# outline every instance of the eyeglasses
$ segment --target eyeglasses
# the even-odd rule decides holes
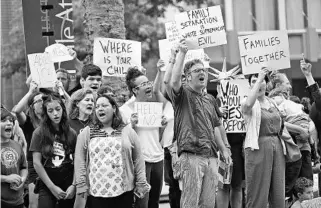
[[[190,72],[189,71],[189,75],[191,73],[198,73],[202,72],[207,73],[208,71],[208,69],[206,68],[199,68],[195,69]]]
[[[153,86],[153,81],[146,81],[148,82],[144,82],[135,87],[135,88],[144,87],[149,87]]]

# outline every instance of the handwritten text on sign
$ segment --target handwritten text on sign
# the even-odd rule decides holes
[[[57,81],[57,76],[55,71],[54,64],[51,59],[48,53],[35,53],[33,54],[29,54],[28,56],[29,64],[31,72],[32,80],[36,82],[37,83],[39,88],[50,88],[55,86],[55,82]]]
[[[268,67],[274,70],[290,68],[290,57],[288,36],[286,31],[265,31],[263,32],[258,32],[252,35],[242,36],[238,37],[243,74],[249,74],[258,73],[262,67]]]
[[[227,106],[227,113],[224,114],[223,119],[223,125],[227,133],[234,133],[245,132],[245,123],[240,109],[241,105],[240,103],[242,99],[248,95],[249,91],[249,85],[247,80],[243,79],[238,79],[240,80],[233,80],[225,81],[227,80],[222,80],[218,91],[220,96],[221,106]]]
[[[95,38],[94,42],[94,46],[93,63],[98,66],[102,69],[103,76],[118,76],[122,77],[126,75],[127,71],[130,66],[141,66],[141,43],[134,41],[117,39],[103,38]]]
[[[169,42],[179,42],[181,37],[180,36],[177,26],[177,25],[175,21],[173,21],[165,23],[166,36],[166,40],[167,38]]]
[[[138,116],[138,122],[137,126],[140,127],[161,127],[162,116],[163,110],[162,111],[163,105],[163,103],[153,102],[135,102],[135,112],[137,112]]]
[[[204,48],[214,46],[222,45],[227,43],[224,22],[223,20],[220,5],[211,7],[193,10],[182,13],[175,16],[175,20],[180,34],[185,38],[189,49],[193,49]]]
[[[45,52],[49,53],[50,56],[52,61],[56,63],[59,62],[69,61],[73,59],[73,57],[69,54],[69,50],[68,47],[62,44],[56,43],[57,44],[53,44],[47,47],[46,46]]]

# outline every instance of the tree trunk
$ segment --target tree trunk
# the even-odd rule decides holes
[[[84,61],[84,64],[88,63],[92,63],[93,51],[93,42],[95,37],[100,37],[120,39],[125,39],[124,9],[124,6],[122,0],[83,0],[82,4],[84,8],[84,30],[87,48],[88,54]],[[103,77],[103,85],[108,85],[112,87],[117,95],[123,99],[125,93],[126,94],[125,99],[128,99],[128,92],[127,87],[125,83],[125,79],[116,77]]]

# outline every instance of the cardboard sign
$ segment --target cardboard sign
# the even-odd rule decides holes
[[[166,37],[166,39],[170,42],[179,42],[181,37],[178,30],[177,25],[175,21],[173,21],[165,23]]]
[[[36,53],[34,54],[29,54],[28,56],[29,64],[31,72],[32,80],[36,82],[37,83],[39,88],[47,88],[54,87],[57,80],[57,76],[55,71],[54,64],[51,59],[49,55],[50,54],[42,53]]]
[[[260,72],[262,67],[268,67],[274,70],[285,69],[290,68],[290,56],[288,36],[286,31],[265,31],[263,32],[258,32],[252,35],[242,36],[238,37],[242,68],[243,74],[252,74]]]
[[[167,39],[162,39],[164,40],[159,40],[159,49],[160,59],[164,60],[165,64],[165,67],[164,67],[160,70],[165,71],[171,55],[171,48],[175,45],[173,44],[178,44],[175,42],[169,42],[169,40]],[[205,61],[205,53],[204,49],[197,49],[195,50],[189,50],[186,54],[184,64],[189,61],[193,60],[194,59],[199,59],[203,61],[204,65],[204,67],[209,67],[209,62],[207,61]]]
[[[50,56],[52,61],[56,63],[59,62],[69,61],[73,59],[73,57],[69,55],[68,47],[62,44],[57,43],[46,47],[45,52],[47,52]]]
[[[211,7],[193,10],[182,13],[175,16],[175,19],[177,26],[179,32],[186,41],[189,49],[196,49],[222,45],[227,43],[226,36],[225,28],[220,6]]]
[[[163,109],[163,103],[155,102],[135,102],[135,111],[138,115],[138,122],[137,126],[140,127],[160,127],[163,125],[161,125]]]
[[[249,92],[250,92],[248,80],[244,79],[240,79],[236,80],[221,80],[218,91],[222,107],[227,106],[227,113],[223,115],[223,125],[227,133],[238,133],[245,132],[245,124],[241,110],[241,105],[240,103],[245,96],[246,98]]]
[[[94,42],[93,63],[101,68],[103,76],[111,76],[124,77],[127,73],[128,68],[132,66],[136,66],[141,67],[141,43],[136,41],[118,39],[104,38],[95,38]]]

